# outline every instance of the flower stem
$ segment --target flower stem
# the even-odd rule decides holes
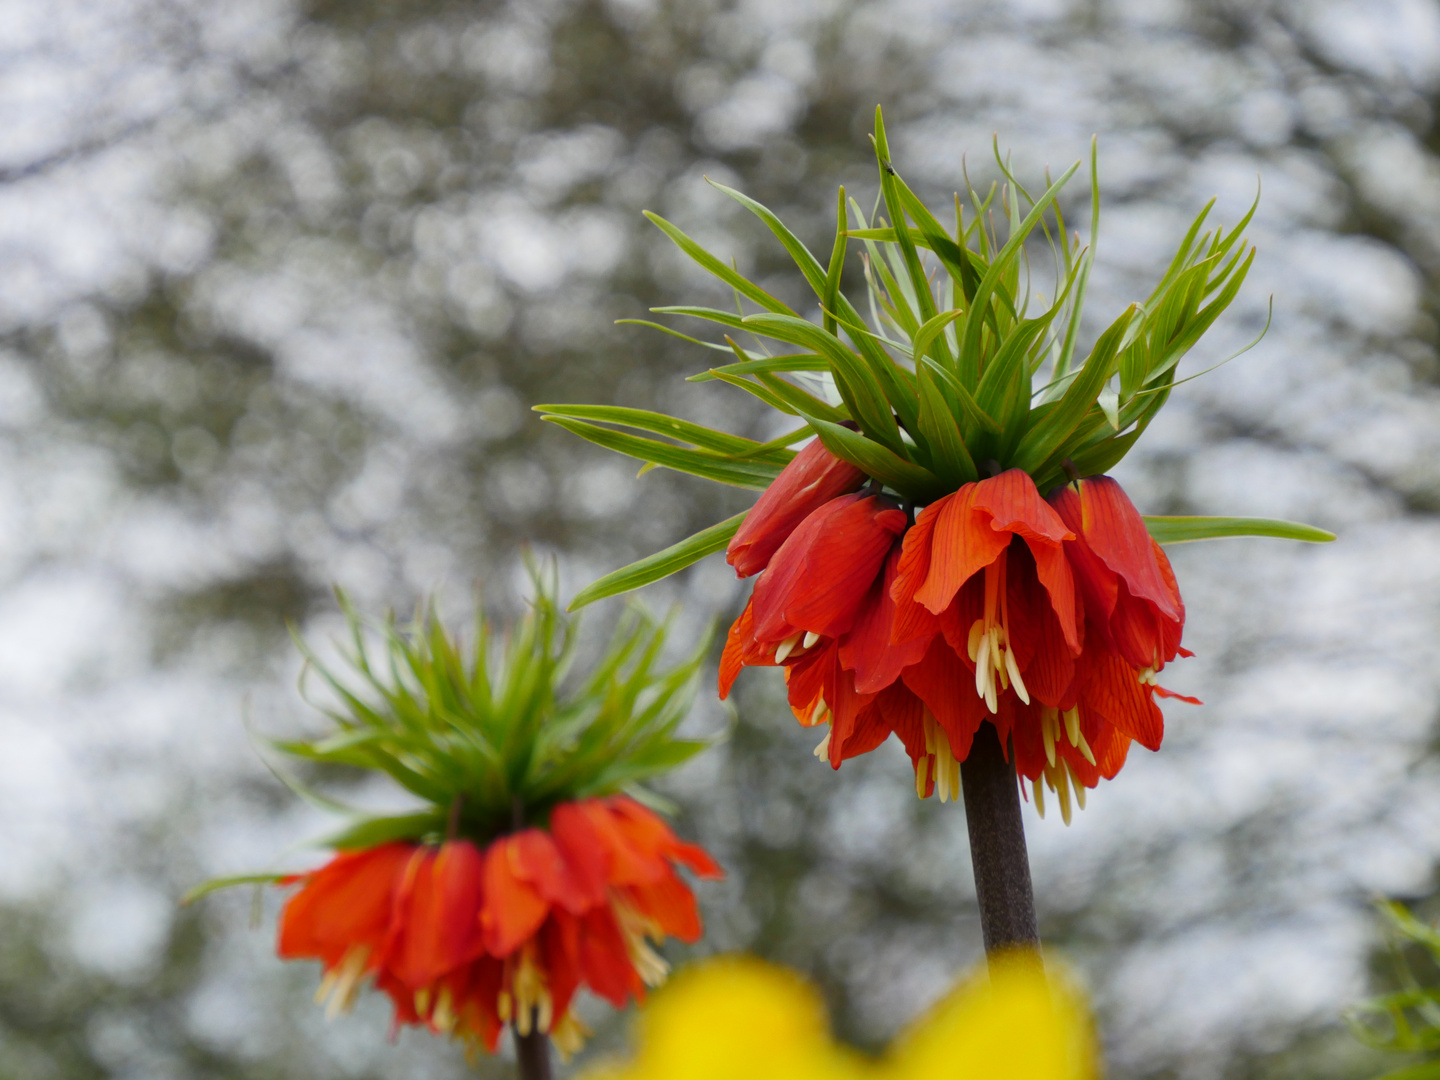
[[[518,1031],[514,1033],[520,1080],[551,1080],[551,1069],[548,1036],[544,1033],[533,1028],[529,1034],[521,1035]]]
[[[1038,949],[1039,941],[1015,767],[1004,754],[994,725],[982,722],[966,759],[960,765],[974,876],[987,955],[1014,948]]]

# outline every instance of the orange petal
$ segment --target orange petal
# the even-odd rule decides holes
[[[514,835],[513,851],[519,876],[531,883],[539,894],[549,904],[559,906],[577,914],[592,905],[590,891],[580,884],[571,873],[566,860],[552,836],[537,829],[528,829]]]
[[[695,897],[687,886],[673,873],[652,884],[629,887],[630,898],[637,910],[653,919],[663,933],[689,943],[697,941],[702,933],[702,925]]]
[[[884,572],[872,588],[851,630],[839,642],[839,656],[842,666],[854,671],[855,690],[860,693],[876,693],[895,682],[904,668],[921,660],[928,646],[928,639],[917,638],[901,645],[890,643],[896,616],[896,604],[890,593],[898,573],[901,546],[893,544]]]
[[[1148,688],[1139,682],[1136,670],[1115,653],[1091,653],[1084,658],[1081,691],[1082,715],[1092,709],[1121,732],[1151,750],[1157,750],[1163,738],[1163,717]]]
[[[934,614],[939,614],[952,600],[961,587],[975,574],[995,561],[1009,545],[1010,534],[992,527],[993,515],[976,509],[975,502],[984,484],[994,484],[994,479],[966,485],[943,502],[935,523],[931,547],[929,572],[923,584],[914,592],[914,599]]]
[[[754,588],[756,640],[778,643],[800,630],[833,637],[849,630],[870,586],[880,571],[896,536],[905,530],[906,514],[876,496],[849,495],[834,499],[810,515],[786,541]]]
[[[1106,566],[1122,578],[1133,595],[1150,601],[1168,618],[1175,620],[1183,618],[1178,591],[1167,582],[1156,558],[1156,546],[1137,511],[1118,483],[1107,475],[1080,480],[1081,526],[1086,542]]]
[[[396,913],[392,937],[386,949],[386,964],[400,981],[415,989],[426,985],[483,954],[484,945],[479,923],[481,906],[483,861],[479,851],[469,841],[453,841],[426,851],[426,858],[413,868],[413,881]]]
[[[519,866],[519,846],[514,834],[495,840],[485,852],[484,875],[484,901],[480,917],[486,950],[495,957],[505,958],[533,936],[548,915],[550,906],[541,896],[535,886],[522,878]]]
[[[574,886],[583,897],[585,908],[594,907],[605,902],[608,879],[608,860],[601,836],[577,803],[565,803],[554,808],[550,820],[550,833],[565,860]]]
[[[644,985],[631,963],[626,943],[610,907],[598,907],[584,915],[580,937],[581,969],[585,982],[592,991],[618,1008],[623,1008],[629,995],[643,997]]]
[[[764,569],[782,544],[808,515],[833,498],[860,488],[866,481],[866,475],[853,465],[835,457],[816,439],[796,455],[759,498],[728,545],[726,558],[740,577],[748,577]]]
[[[352,945],[363,944],[378,958],[387,932],[394,892],[417,845],[406,843],[393,843],[365,850],[341,852],[322,868],[303,876],[304,886],[287,901],[280,915],[277,951],[282,958],[314,958],[322,960],[327,968],[339,962]]]

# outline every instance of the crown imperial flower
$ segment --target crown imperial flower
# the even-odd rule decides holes
[[[1255,207],[1233,228],[1204,229],[1211,207],[1202,209],[1151,295],[1120,312],[1084,355],[1078,347],[1083,304],[1099,232],[1098,168],[1092,148],[1089,244],[1068,232],[1059,196],[1080,162],[1032,196],[997,151],[995,164],[1006,185],[956,199],[953,230],[940,222],[898,175],[878,109],[873,139],[885,217],[871,220],[839,191],[834,245],[824,265],[770,210],[739,192],[714,185],[762,220],[793,260],[819,304],[812,322],[656,214],[647,215],[679,248],[740,296],[741,313],[688,305],[655,310],[724,326],[725,343],[693,342],[727,354],[727,362],[691,377],[741,388],[801,425],[764,444],[644,410],[610,406],[537,405],[546,420],[648,463],[763,492],[752,509],[594,583],[578,595],[576,605],[644,585],[724,548],[739,577],[756,577],[751,600],[731,628],[719,670],[722,697],[744,666],[781,666],[792,710],[803,724],[830,726],[816,753],[835,766],[897,734],[915,764],[917,792],[949,799],[959,792],[959,768],[985,723],[994,727],[1010,766],[1030,781],[1042,814],[1044,789],[1057,792],[1067,822],[1072,798],[1119,771],[1132,740],[1154,750],[1164,735],[1156,676],[1181,650],[1185,607],[1159,543],[1250,534],[1326,541],[1330,533],[1293,523],[1241,518],[1142,518],[1108,472],[1127,453],[1170,397],[1179,363],[1237,295],[1255,255],[1243,236]],[[1029,287],[1028,250],[1042,231],[1051,241],[1057,276],[1048,301]],[[849,250],[862,245],[870,322],[842,290]],[[760,349],[741,348],[740,335],[753,335]]]
[[[669,936],[693,943],[702,927],[694,897],[674,870],[677,863],[704,877],[720,877],[720,869],[701,848],[680,842],[658,817],[630,799],[620,796],[563,803],[552,810],[548,829],[529,828],[498,838],[483,849],[465,838],[437,843],[397,842],[339,854],[318,870],[284,879],[281,884],[301,886],[281,911],[278,953],[285,959],[320,959],[326,973],[320,990],[332,1013],[347,1008],[367,975],[393,1000],[396,1024],[420,1024],[494,1051],[506,1023],[514,1022],[519,1033],[546,1032],[565,1053],[576,1051],[586,1031],[569,1006],[582,985],[619,1007],[662,980],[669,968],[651,946]]]
[[[708,641],[672,669],[658,667],[666,630],[636,608],[625,617],[592,674],[562,693],[575,628],[557,612],[552,580],[535,572],[535,604],[497,650],[489,622],[481,615],[468,648],[453,640],[430,612],[405,631],[387,621],[380,630],[382,662],[376,662],[373,630],[340,597],[352,631],[348,681],[301,647],[338,702],[327,712],[338,731],[320,739],[275,742],[276,749],[309,761],[384,771],[421,803],[411,814],[360,815],[325,844],[337,853],[320,868],[293,875],[253,875],[207,883],[194,894],[244,880],[298,887],[282,908],[277,949],[281,958],[320,960],[324,973],[320,991],[331,1015],[348,1007],[369,982],[393,1001],[395,1025],[421,1025],[493,1052],[507,1023],[522,1039],[546,1034],[564,1054],[576,1050],[586,1033],[570,1006],[582,986],[620,1008],[663,979],[668,969],[654,947],[670,936],[693,943],[702,932],[695,899],[677,867],[707,879],[723,875],[703,849],[679,840],[665,822],[635,799],[640,783],[689,758],[705,744],[673,736],[689,707]]]

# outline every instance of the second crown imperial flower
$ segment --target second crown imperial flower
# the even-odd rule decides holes
[[[320,959],[326,971],[320,994],[335,1012],[347,1008],[367,976],[392,999],[396,1024],[420,1024],[494,1051],[505,1025],[512,1022],[520,1033],[546,1032],[563,1052],[575,1052],[586,1032],[569,1007],[581,985],[620,1007],[663,979],[668,967],[650,946],[668,935],[693,943],[702,931],[694,897],[673,867],[681,863],[702,877],[720,877],[720,869],[700,847],[681,842],[657,816],[627,797],[561,803],[551,812],[548,828],[525,828],[480,847],[466,838],[434,844],[398,842],[338,854],[322,868],[283,880],[302,887],[287,901],[281,917],[278,951],[284,959]]]

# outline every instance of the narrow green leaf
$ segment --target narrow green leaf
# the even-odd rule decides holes
[[[766,488],[779,472],[782,466],[752,460],[734,461],[705,452],[678,447],[658,440],[631,435],[587,422],[548,414],[542,418],[598,445],[655,465],[735,486],[754,488]]]
[[[1016,258],[1029,234],[1081,164],[1077,161],[1044,193],[995,257],[977,287],[971,310],[984,310],[1000,283],[1007,266]],[[983,320],[967,318],[958,357],[960,379],[969,387],[978,383],[981,373],[979,369],[979,342]]]
[[[784,314],[795,315],[794,311],[778,299],[748,280],[705,249],[676,226],[650,211],[644,211],[644,216],[659,228],[694,261],[742,295],[769,311]]]
[[[667,577],[711,554],[725,549],[747,515],[748,511],[735,515],[655,554],[604,575],[580,591],[567,609],[573,611],[601,599],[631,591]]]
[[[813,417],[805,417],[815,428],[821,441],[832,454],[854,464],[868,475],[899,491],[916,502],[927,502],[948,490],[932,472],[897,455],[881,444],[847,428]]]
[[[786,249],[818,298],[825,296],[826,271],[810,251],[780,220],[775,214],[762,204],[736,190],[707,178],[707,183],[731,198],[761,219]],[[771,307],[769,310],[794,316],[796,313],[787,308],[782,311]]]
[[[848,224],[847,217],[845,188],[841,185],[838,190],[836,235],[826,276],[822,305],[825,314],[824,330],[834,335],[837,327],[835,318],[829,313],[835,310],[845,260],[847,244],[846,228]]]
[[[745,375],[763,372],[788,372],[793,371],[830,372],[830,364],[821,356],[814,354],[796,354],[790,355],[740,361],[732,364],[722,365],[688,377],[686,381],[697,382],[713,381],[722,373],[732,375]]]
[[[439,809],[409,814],[366,818],[356,822],[318,842],[315,846],[341,850],[361,850],[400,840],[418,840],[429,834],[441,831],[446,827],[446,814]]]
[[[1062,449],[1067,439],[1077,428],[1114,372],[1117,349],[1138,309],[1133,303],[1101,336],[1078,375],[1070,383],[1061,399],[1036,422],[1025,435],[1012,460],[1011,465],[1033,473],[1044,462]]]
[[[919,428],[931,451],[931,467],[943,483],[952,490],[978,479],[978,471],[954,417],[935,382],[929,365],[921,365],[917,372],[917,382],[919,389]]]
[[[725,352],[729,352],[726,347],[710,342],[706,342],[656,322],[648,320],[626,318],[615,320],[615,325],[637,325],[659,330],[669,335],[705,348]]]
[[[1249,536],[1273,537],[1314,543],[1334,541],[1336,534],[1313,526],[1281,520],[1237,517],[1165,516],[1145,516],[1144,520],[1148,531],[1161,544],[1230,537]]]
[[[957,309],[938,313],[927,320],[917,331],[912,341],[912,350],[914,361],[918,368],[922,357],[928,353],[929,347],[936,338],[942,335],[949,324],[965,315],[964,310]]]
[[[896,228],[897,243],[919,308],[918,316],[922,325],[935,317],[936,311],[929,283],[905,224],[906,214],[896,182],[897,178],[886,137],[881,108],[877,105],[874,122],[874,143],[879,169],[881,188],[889,215]],[[936,358],[948,363],[950,356],[942,341],[938,341],[942,355]]]
[[[977,429],[997,435],[1001,434],[1001,429],[998,423],[978,405],[970,391],[951,373],[928,357],[923,358],[924,365],[931,374],[939,377],[940,383],[954,394],[955,398],[963,413]]]
[[[199,884],[186,891],[181,897],[179,902],[182,906],[190,904],[214,892],[241,885],[274,884],[283,880],[287,875],[276,873],[252,873],[213,878]]]
[[[802,319],[780,315],[761,314],[746,317],[745,324],[778,339],[813,349],[831,362],[838,386],[855,419],[869,435],[898,453],[902,446],[898,427],[889,402],[882,388],[869,367],[835,337],[814,324]]]
[[[564,404],[560,405],[536,405],[531,408],[544,416],[554,416],[586,421],[597,421],[646,431],[676,439],[730,457],[741,455],[762,460],[773,460],[784,466],[793,456],[782,451],[765,452],[762,444],[754,440],[721,432],[668,415],[648,410],[615,406]]]

